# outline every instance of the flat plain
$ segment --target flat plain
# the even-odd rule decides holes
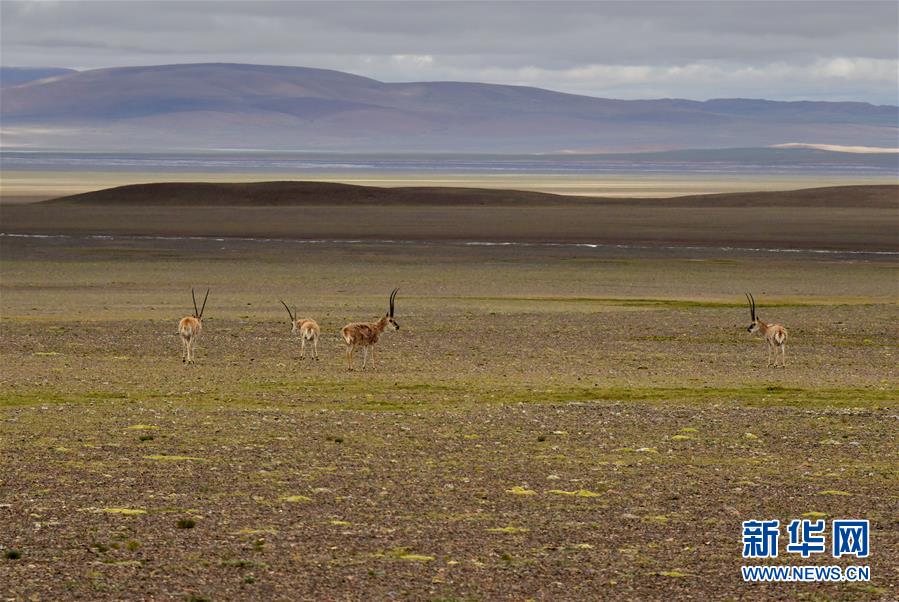
[[[709,207],[718,227],[703,226],[702,207],[680,207],[694,218],[646,223],[647,208],[614,206],[620,220],[596,235],[608,246],[586,247],[590,207],[562,207],[562,223],[511,219],[513,207],[343,207],[330,212],[302,207],[111,208],[58,206],[4,207],[0,293],[0,548],[0,590],[9,599],[404,599],[427,600],[895,599],[899,585],[899,477],[896,436],[899,401],[897,267],[883,223],[895,233],[895,209],[858,206],[862,222],[847,227],[845,203],[819,206]],[[741,520],[802,517],[868,518],[872,525],[871,583],[747,585],[740,579]],[[383,336],[373,368],[349,372],[337,332],[345,322],[381,316],[396,285],[399,331]],[[786,370],[765,368],[764,341],[747,333],[746,290],[754,292],[762,319],[782,322],[790,332]],[[182,365],[175,322],[191,312],[190,287],[211,291],[195,366]],[[280,298],[322,324],[321,361],[301,360]],[[784,554],[774,563],[859,565],[861,561]],[[730,235],[785,252],[717,248]],[[436,236],[405,236],[430,210]],[[792,245],[788,228],[802,223],[801,209],[815,217]]]

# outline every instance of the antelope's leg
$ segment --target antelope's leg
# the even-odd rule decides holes
[[[785,359],[785,343],[781,345],[781,363],[783,368],[787,367],[786,366]]]
[[[364,370],[366,366],[368,355],[369,346],[366,346],[364,347],[363,348],[363,360],[362,369]]]
[[[306,345],[306,340],[304,335],[302,335],[301,338],[301,359],[305,359],[305,355],[306,353],[305,349]]]
[[[373,345],[370,350],[371,357],[372,361],[372,366],[374,369],[375,365],[375,348]]]
[[[182,363],[186,362],[186,352],[187,354],[186,342],[185,338],[181,335],[180,340],[182,344]]]
[[[354,348],[352,344],[348,344],[346,352],[347,366],[348,370],[353,371],[352,363],[352,359],[353,353]]]

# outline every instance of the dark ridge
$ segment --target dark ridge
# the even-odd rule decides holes
[[[608,205],[633,204],[667,206],[767,207],[899,207],[899,185],[871,185],[831,187],[769,192],[753,192],[695,195],[667,198],[620,198],[569,196],[529,191],[440,187],[402,187],[390,188],[322,182],[287,181],[240,183],[171,182],[128,185],[47,200],[42,204],[97,206],[260,207],[384,205],[389,206],[501,206],[507,205],[536,206]]]
[[[655,199],[663,201],[670,201],[670,205],[698,206],[745,207],[834,207],[899,208],[899,185],[861,185],[826,187],[781,191],[763,191],[683,196],[669,199]]]
[[[139,184],[122,186],[48,200],[46,204],[59,204],[137,206],[254,206],[258,207],[299,206],[380,205],[391,206],[404,205],[457,206],[478,205],[535,204],[540,205],[590,202],[589,199],[526,191],[467,188],[419,187],[407,187],[391,188],[323,182],[283,181],[246,183],[219,183],[185,182]]]

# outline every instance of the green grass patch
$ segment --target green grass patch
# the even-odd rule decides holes
[[[191,518],[180,518],[176,524],[177,528],[182,529],[193,529],[196,525],[196,521]]]
[[[263,570],[268,568],[267,563],[243,559],[229,559],[220,561],[220,566],[225,567],[259,569]]]
[[[204,458],[195,457],[191,456],[169,455],[160,455],[150,455],[144,456],[142,458],[157,461],[163,461],[167,462],[172,461],[205,461]]]
[[[262,528],[244,528],[237,531],[230,533],[233,535],[250,535],[273,534],[277,534],[278,530],[273,527],[266,527]]]
[[[621,298],[578,296],[563,297],[549,296],[474,296],[470,297],[432,297],[436,299],[471,301],[501,302],[540,303],[568,303],[591,304],[616,307],[639,308],[671,308],[676,309],[744,307],[746,302],[729,302],[647,298]],[[766,303],[766,308],[777,305]]]
[[[0,407],[12,407],[36,405],[45,405],[69,403],[91,403],[105,401],[120,400],[125,398],[120,394],[102,391],[96,391],[65,393],[50,391],[39,391],[33,390],[21,392],[0,392]]]
[[[602,495],[596,492],[584,489],[569,491],[563,490],[553,489],[546,492],[546,493],[558,495],[570,496],[575,497],[599,497]]]
[[[563,385],[546,387],[514,385],[499,382],[470,379],[444,383],[435,383],[410,380],[397,382],[395,376],[384,378],[376,374],[371,378],[320,378],[289,382],[244,384],[238,393],[227,397],[230,407],[297,407],[298,400],[303,410],[320,408],[373,411],[406,412],[486,404],[561,403],[730,404],[753,407],[846,408],[899,408],[899,387],[892,383],[860,388],[817,388],[751,384],[743,386],[579,386]],[[220,405],[221,392],[215,390],[191,394],[184,399],[157,394],[94,391],[65,393],[36,390],[0,392],[0,408],[69,403],[110,403],[140,399],[142,403],[177,401],[199,408]],[[134,424],[125,429],[140,431],[157,430],[153,425]],[[678,441],[689,435],[673,435],[671,440]],[[201,459],[182,456],[170,456],[169,459]],[[263,400],[259,396],[261,392],[271,392]],[[149,459],[167,459],[163,455]]]
[[[678,570],[670,570],[668,571],[661,571],[657,573],[660,576],[675,578],[680,578],[689,577],[691,574]]]
[[[469,296],[465,297],[451,296],[431,297],[431,299],[441,299],[457,301],[509,302],[532,303],[568,303],[591,304],[616,307],[635,308],[683,309],[704,308],[746,308],[746,302],[735,297],[733,301],[653,298],[627,298],[580,296],[534,296]],[[843,304],[860,305],[879,305],[864,298],[849,297],[831,298],[786,298],[766,299],[763,306],[767,308],[810,307],[824,305],[839,305]]]
[[[720,387],[645,387],[563,387],[537,391],[511,390],[501,394],[499,401],[508,403],[541,402],[561,403],[568,402],[634,402],[694,404],[727,402],[754,407],[863,407],[868,406],[899,407],[899,388],[870,389],[842,388],[828,389],[816,389],[773,386]]]
[[[388,551],[382,554],[375,554],[377,556],[400,559],[401,560],[416,562],[429,562],[435,560],[434,556],[419,554],[410,552],[408,548],[400,547]]]
[[[527,528],[510,526],[506,526],[508,527],[490,528],[486,529],[487,532],[493,533],[497,533],[516,534],[525,533],[531,531]]]
[[[330,386],[340,391],[341,408],[355,410],[388,411],[418,411],[430,408],[446,409],[448,405],[465,405],[489,403],[568,403],[575,402],[666,403],[687,404],[730,403],[753,407],[899,407],[899,389],[886,387],[877,389],[840,388],[826,389],[756,385],[727,387],[667,387],[663,386],[615,387],[581,387],[563,386],[547,388],[533,388],[506,386],[477,382],[443,385],[424,383],[399,385],[387,382],[366,381],[362,384],[341,382],[321,383],[321,387],[307,392],[312,398],[327,397]],[[409,400],[409,392],[415,393]]]
[[[312,498],[307,496],[301,495],[290,495],[286,496],[282,496],[279,500],[284,502],[293,503],[302,503],[311,502]]]
[[[142,515],[147,513],[147,511],[143,509],[131,508],[126,508],[110,507],[108,508],[101,508],[97,510],[97,512],[115,514],[125,515],[127,516]]]

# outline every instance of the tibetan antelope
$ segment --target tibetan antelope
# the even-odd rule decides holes
[[[319,360],[317,349],[320,331],[319,326],[315,320],[303,318],[298,320],[295,307],[293,313],[283,300],[279,300],[288,312],[293,334],[299,334],[301,341],[301,359],[305,359],[306,355],[306,344],[309,340],[312,344],[312,359]]]
[[[389,312],[377,322],[359,323],[351,323],[341,328],[341,334],[347,346],[346,355],[348,369],[353,371],[353,356],[357,348],[361,347],[363,351],[363,362],[362,367],[364,371],[370,348],[374,367],[374,346],[378,341],[381,334],[389,328],[395,330],[399,330],[399,324],[394,320],[395,298],[399,288],[395,288],[390,295],[389,306]]]
[[[202,322],[203,314],[210,289],[207,289],[202,306],[198,311],[194,291],[193,287],[191,291],[194,309],[194,314],[183,318],[179,321],[178,328],[183,347],[183,354],[182,361],[192,365],[193,361],[193,352],[195,341],[202,331]]]
[[[757,318],[755,301],[751,294],[745,293],[750,307],[752,322],[747,330],[751,334],[761,330],[766,340],[768,353],[766,367],[772,366],[772,353],[774,356],[773,366],[777,368],[777,351],[780,350],[781,363],[781,367],[785,368],[785,344],[787,337],[787,332],[783,326],[779,324],[767,324]]]

